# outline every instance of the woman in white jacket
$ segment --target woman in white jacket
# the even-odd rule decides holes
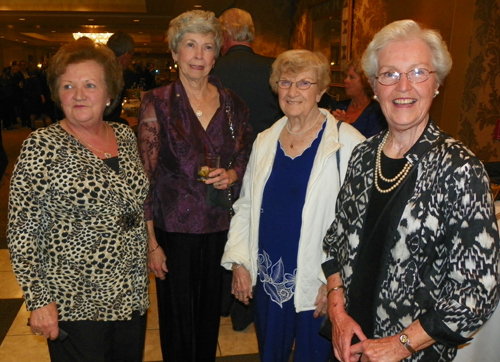
[[[234,205],[235,215],[232,220],[222,264],[227,269],[233,269],[232,294],[245,304],[255,296],[255,323],[262,362],[287,362],[295,341],[295,361],[327,361],[331,352],[331,344],[318,335],[321,319],[326,310],[326,285],[320,267],[325,258],[322,248],[322,239],[335,216],[335,201],[346,171],[351,150],[365,138],[347,123],[338,124],[334,117],[325,110],[318,108],[317,104],[330,82],[330,67],[324,56],[305,50],[292,50],[282,53],[274,63],[269,85],[278,93],[280,106],[285,116],[257,137],[244,178],[240,197]]]

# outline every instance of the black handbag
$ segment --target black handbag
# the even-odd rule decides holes
[[[213,185],[207,185],[206,202],[207,206],[217,207],[221,207],[228,210],[231,218],[234,214],[234,211],[232,207],[233,202],[232,191],[232,185],[229,185],[226,190],[215,189]],[[228,103],[225,110],[228,117],[228,123],[231,134],[234,141],[235,137],[231,114],[231,107],[228,101]],[[231,169],[233,162],[234,158],[230,160],[227,170]]]

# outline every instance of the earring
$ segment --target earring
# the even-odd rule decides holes
[[[109,100],[106,104],[106,106],[110,106],[111,102]]]
[[[437,89],[434,94],[434,98],[440,93]]]
[[[374,100],[378,100],[378,96],[377,95],[373,95],[373,98]]]

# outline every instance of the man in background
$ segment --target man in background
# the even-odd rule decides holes
[[[221,14],[219,18],[223,32],[223,44],[221,50],[222,55],[215,64],[212,74],[221,79],[223,86],[232,90],[245,102],[250,111],[250,122],[255,140],[257,134],[268,128],[282,116],[277,97],[272,90],[269,84],[269,79],[274,58],[266,57],[256,54],[251,47],[255,34],[255,29],[251,15],[243,9],[232,8]]]
[[[107,121],[113,121],[127,124],[132,127],[136,126],[138,123],[138,119],[134,117],[130,117],[122,118],[121,116],[123,99],[125,98],[127,89],[132,88],[133,83],[139,84],[139,80],[130,75],[134,73],[128,70],[132,63],[135,46],[133,38],[128,34],[121,32],[115,32],[108,40],[107,45],[114,53],[124,72],[124,79],[125,85],[117,105],[113,110],[111,114],[105,115],[104,119]]]
[[[250,113],[249,121],[252,127],[254,140],[260,132],[268,128],[282,116],[277,97],[270,87],[269,80],[274,59],[256,54],[251,47],[255,34],[255,29],[251,15],[242,9],[232,8],[221,14],[219,18],[223,33],[223,43],[221,49],[222,56],[218,59],[212,72],[216,76],[222,81],[223,86],[232,90],[245,102],[249,109]],[[230,295],[232,276],[232,272],[225,270],[223,286],[222,308],[221,313],[224,317],[230,314],[234,331],[243,331],[253,322],[253,311],[252,302],[248,307],[236,300]]]

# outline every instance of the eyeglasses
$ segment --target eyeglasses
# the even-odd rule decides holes
[[[318,84],[305,80],[301,80],[296,82],[292,82],[287,80],[278,80],[277,83],[280,89],[290,89],[293,83],[294,84],[295,83],[297,88],[300,90],[306,90],[310,88],[312,84]]]
[[[426,69],[422,68],[415,68],[405,73],[401,72],[393,71],[381,73],[375,79],[382,85],[387,85],[385,86],[393,85],[399,82],[403,74],[405,74],[409,82],[416,83],[420,83],[425,81],[429,79],[431,73],[435,73],[435,71],[430,71]]]

